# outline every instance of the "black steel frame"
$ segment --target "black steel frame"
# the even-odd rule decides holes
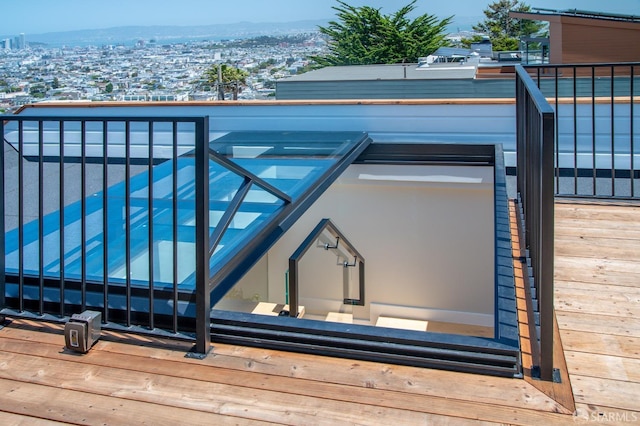
[[[515,288],[512,262],[510,230],[503,152],[500,145],[492,145],[373,143],[356,159],[352,159],[349,164],[399,164],[489,166],[494,168],[495,187],[494,198],[496,213],[495,261],[496,323],[494,339],[406,330],[390,330],[368,326],[317,321],[291,317],[291,312],[297,312],[291,306],[292,297],[290,293],[290,315],[276,317],[217,310],[212,311],[212,339],[219,342],[358,359],[511,377],[521,377],[520,353]],[[303,242],[300,247],[309,246]]]
[[[561,102],[571,101],[573,108],[571,116],[573,137],[573,168],[560,167],[560,146],[556,145],[555,159],[556,195],[582,198],[629,199],[640,199],[635,180],[640,178],[640,171],[635,159],[637,142],[634,133],[637,129],[634,117],[637,102],[640,97],[636,93],[640,79],[640,62],[624,63],[574,64],[560,64],[526,65],[525,69],[534,77],[537,85],[551,101],[557,114]],[[610,106],[608,127],[610,133],[609,148],[611,155],[611,168],[598,167],[596,159],[597,138],[596,134],[597,128],[596,121],[604,118],[598,115],[596,105],[607,102]],[[591,135],[591,168],[578,167],[579,141],[578,132],[584,124],[579,124],[577,113],[577,106],[580,101],[591,106],[591,116],[588,124]],[[622,154],[618,135],[622,126],[616,118],[616,104],[628,103],[630,112],[628,151],[630,158],[628,167],[617,164],[615,153]],[[566,187],[560,188],[560,178],[573,178],[573,191]],[[581,179],[585,184],[587,178],[591,178],[591,192],[581,191],[578,186]],[[602,185],[606,178],[610,179],[610,191],[599,190],[598,179]],[[617,182],[628,186],[624,194],[616,190]],[[557,140],[559,119],[555,121]],[[589,154],[583,151],[581,155]]]
[[[537,297],[539,314],[539,363],[540,375],[543,380],[552,381],[554,377],[553,358],[554,302],[554,158],[555,132],[555,113],[531,77],[521,65],[516,65],[516,96],[517,148],[517,182],[518,198],[524,217],[524,242],[532,268],[531,276]]]

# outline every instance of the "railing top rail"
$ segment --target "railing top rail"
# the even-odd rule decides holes
[[[549,114],[554,114],[554,110],[548,102],[546,98],[532,78],[526,71],[522,65],[518,64],[515,67],[516,73],[527,89],[529,95],[535,104],[537,109],[542,115]]]
[[[5,115],[0,115],[0,120],[5,121],[41,122],[130,122],[194,122],[203,120],[208,118],[205,116],[120,116],[63,116],[59,115],[53,116],[28,116],[3,114]]]
[[[566,64],[532,64],[520,65],[526,68],[587,68],[596,67],[594,68],[618,66],[624,67],[635,66],[640,66],[640,62],[613,62],[611,63],[588,63]]]

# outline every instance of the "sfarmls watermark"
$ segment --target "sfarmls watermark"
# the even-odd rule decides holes
[[[604,411],[600,412],[589,412],[585,410],[578,409],[573,413],[574,421],[579,422],[609,423],[613,424],[630,423],[636,423],[640,421],[640,415],[635,412],[627,412],[623,411],[609,412]]]

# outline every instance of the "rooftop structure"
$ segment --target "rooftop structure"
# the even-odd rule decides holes
[[[487,71],[500,74],[500,68],[488,63],[471,63],[458,61],[454,62],[378,65],[345,66],[327,67],[276,81],[276,98],[280,100],[303,99],[426,99],[510,98],[514,96],[513,80],[483,79],[479,78]]]
[[[595,94],[584,111],[575,96],[564,110],[559,98],[552,109],[527,72],[518,65],[517,106],[511,101],[372,101],[254,103],[52,104],[26,108],[0,125],[15,167],[3,174],[7,200],[17,200],[17,230],[1,246],[15,249],[5,255],[4,310],[17,326],[29,327],[32,321],[64,322],[70,313],[90,307],[104,312],[105,337],[122,336],[130,342],[144,340],[163,346],[159,355],[141,348],[134,359],[117,343],[101,341],[88,356],[77,357],[81,383],[64,379],[69,399],[86,388],[87,376],[98,391],[83,413],[98,407],[100,419],[114,394],[129,414],[138,403],[151,404],[150,416],[162,415],[165,406],[199,422],[212,411],[218,421],[312,422],[325,415],[331,421],[357,411],[359,421],[375,423],[386,417],[409,423],[452,416],[458,419],[530,424],[543,417],[550,423],[613,415],[617,421],[635,418],[634,380],[613,384],[618,392],[599,400],[590,374],[568,368],[554,312],[554,263],[563,249],[554,250],[553,197],[571,180],[574,195],[637,198],[635,91],[620,100],[613,94],[597,109]],[[12,348],[5,381],[17,380],[32,390],[50,389],[58,372],[74,365],[59,348],[52,352],[57,326],[44,326],[55,334],[48,347],[23,349],[11,340],[34,339],[9,325],[0,332],[0,344]],[[40,417],[57,419],[51,392],[30,392],[34,399],[24,398],[16,385],[8,398],[26,400],[6,416],[23,420],[28,407],[46,407]],[[186,368],[174,368],[189,347],[194,329],[196,345]],[[604,119],[610,126],[605,152],[595,125]],[[566,343],[579,353],[584,334],[572,340],[572,327]],[[120,374],[124,379],[100,385],[92,378]],[[508,189],[507,168],[517,171],[517,187]],[[578,235],[591,241],[586,253],[593,253],[595,233]],[[104,347],[121,362],[102,361]],[[592,134],[582,133],[581,121],[593,122]],[[187,285],[195,262],[195,291]],[[584,194],[584,180],[593,183],[593,194]],[[617,341],[616,334],[603,330],[606,342]],[[586,138],[593,140],[589,150],[577,145]],[[29,203],[26,193],[39,194],[37,203]],[[416,366],[445,370],[422,373]],[[127,385],[146,385],[133,393]],[[170,344],[167,337],[190,341]],[[39,349],[47,364],[32,354]],[[607,195],[601,179],[612,185]],[[56,196],[48,206],[47,190]],[[317,355],[352,358],[330,360]],[[97,189],[89,177],[98,177]]]
[[[601,63],[612,62],[634,62],[640,57],[640,16],[628,15],[610,14],[577,10],[566,10],[538,9],[534,12],[510,12],[510,16],[514,18],[545,21],[549,22],[550,63],[557,64]]]

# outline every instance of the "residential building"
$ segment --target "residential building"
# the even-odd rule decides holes
[[[635,62],[640,56],[640,16],[602,13],[579,10],[563,10],[537,9],[533,12],[510,12],[510,16],[514,18],[544,21],[549,22],[550,64],[568,64],[622,62]]]

